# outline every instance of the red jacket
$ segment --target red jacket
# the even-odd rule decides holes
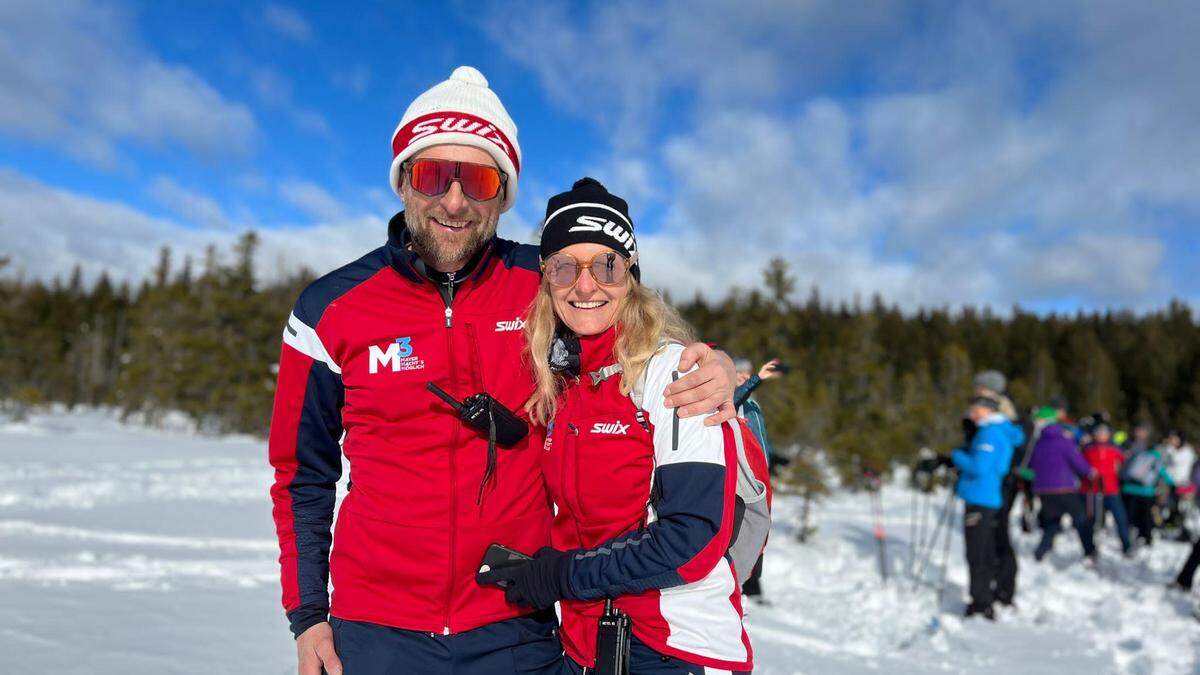
[[[737,452],[730,423],[706,428],[701,417],[678,419],[663,403],[663,389],[672,381],[683,347],[671,344],[652,359],[645,374],[642,410],[620,391],[620,374],[594,384],[588,373],[613,364],[614,329],[600,335],[581,338],[581,380],[568,387],[547,436],[542,468],[557,510],[552,532],[554,548],[569,551],[569,581],[572,600],[563,600],[561,638],[567,654],[581,666],[594,666],[597,622],[606,596],[631,617],[633,634],[655,651],[713,668],[743,672],[752,668],[752,649],[742,624],[740,591],[727,555],[735,514]]]
[[[1099,473],[1099,485],[1085,479],[1081,488],[1084,493],[1094,493],[1100,491],[1106,496],[1114,496],[1120,494],[1119,471],[1125,460],[1124,456],[1120,449],[1110,444],[1093,443],[1084,448],[1083,453],[1086,460]]]
[[[539,469],[542,434],[536,429],[514,449],[499,449],[497,468],[480,505],[476,501],[486,463],[486,439],[463,424],[449,406],[425,390],[431,380],[459,399],[485,390],[513,410],[520,410],[532,391],[532,375],[519,359],[523,347],[522,316],[540,284],[536,248],[495,239],[458,288],[449,307],[410,251],[402,213],[390,222],[388,244],[314,282],[301,294],[284,333],[269,445],[275,480],[271,493],[279,542],[284,606],[295,633],[325,619],[327,610],[337,617],[426,632],[457,633],[526,612],[505,604],[503,590],[478,585],[473,577],[488,544],[498,541],[530,554],[548,543],[552,513]],[[351,486],[339,509],[335,534],[329,534],[343,454],[350,467]],[[327,596],[327,579],[333,577],[332,604]]]

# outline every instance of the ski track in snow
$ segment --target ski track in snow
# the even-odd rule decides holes
[[[263,442],[245,438],[206,438],[178,426],[168,431],[121,425],[109,411],[57,411],[16,423],[0,421],[0,615],[0,647],[12,672],[97,673],[294,673],[294,647],[279,605],[277,553],[267,491],[272,477]],[[953,523],[945,592],[939,605],[935,590],[942,571],[940,543],[919,586],[909,575],[912,493],[896,483],[883,490],[890,582],[882,584],[867,495],[838,493],[817,504],[811,517],[818,530],[804,545],[795,540],[800,501],[782,494],[776,499],[775,526],[766,557],[762,584],[772,605],[747,604],[747,620],[759,674],[870,673],[1129,673],[1139,675],[1200,673],[1200,624],[1191,615],[1194,599],[1165,588],[1186,555],[1186,545],[1161,540],[1132,560],[1121,559],[1114,533],[1101,538],[1102,561],[1095,571],[1080,566],[1081,546],[1071,529],[1058,536],[1054,552],[1040,565],[1031,558],[1037,538],[1013,528],[1019,560],[1017,611],[1003,611],[996,623],[961,619],[966,575],[959,519]],[[931,529],[946,497],[934,494],[926,516]]]

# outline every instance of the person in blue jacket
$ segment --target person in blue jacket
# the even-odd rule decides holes
[[[779,358],[773,359],[762,365],[757,374],[752,374],[752,362],[743,357],[739,357],[734,359],[737,381],[734,397],[737,414],[745,419],[764,452],[769,467],[772,460],[772,449],[767,434],[762,409],[751,395],[756,388],[764,381],[783,376],[786,372],[786,366],[780,366]],[[744,596],[761,604],[769,604],[764,598],[761,583],[763,557],[761,554],[753,568],[750,576],[744,583],[742,589]]]
[[[956,493],[965,503],[964,534],[971,600],[965,616],[981,615],[990,620],[994,619],[993,603],[998,569],[997,550],[1000,524],[999,515],[1002,504],[1002,483],[1009,472],[1014,448],[1024,440],[1024,432],[1000,413],[1000,402],[993,397],[979,396],[972,400],[968,414],[976,429],[967,449],[956,449],[950,458],[960,473]]]

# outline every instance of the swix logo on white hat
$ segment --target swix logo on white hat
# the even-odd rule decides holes
[[[495,332],[501,332],[518,331],[524,328],[526,324],[525,321],[518,317],[517,319],[506,321],[497,321],[496,323]]]
[[[601,422],[597,422],[592,426],[591,433],[618,435],[625,435],[630,425],[617,422],[605,423]]]
[[[411,143],[435,133],[454,132],[473,134],[488,139],[500,147],[506,154],[510,154],[510,147],[507,141],[495,126],[476,117],[464,114],[460,116],[436,116],[425,119],[413,125],[411,131],[411,135],[407,142]]]

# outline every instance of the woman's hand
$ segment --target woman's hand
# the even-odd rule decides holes
[[[725,352],[713,349],[702,343],[694,343],[687,346],[680,357],[679,372],[685,372],[698,364],[699,368],[681,377],[666,388],[664,405],[675,409],[680,417],[691,417],[714,411],[703,423],[707,426],[717,425],[736,416],[733,402],[736,374],[732,360]]]
[[[565,577],[567,562],[567,553],[548,547],[544,547],[535,553],[531,560],[505,565],[477,574],[477,580],[481,583],[498,585],[505,589],[505,598],[507,603],[541,609],[551,607],[559,600],[569,596],[569,585]]]

